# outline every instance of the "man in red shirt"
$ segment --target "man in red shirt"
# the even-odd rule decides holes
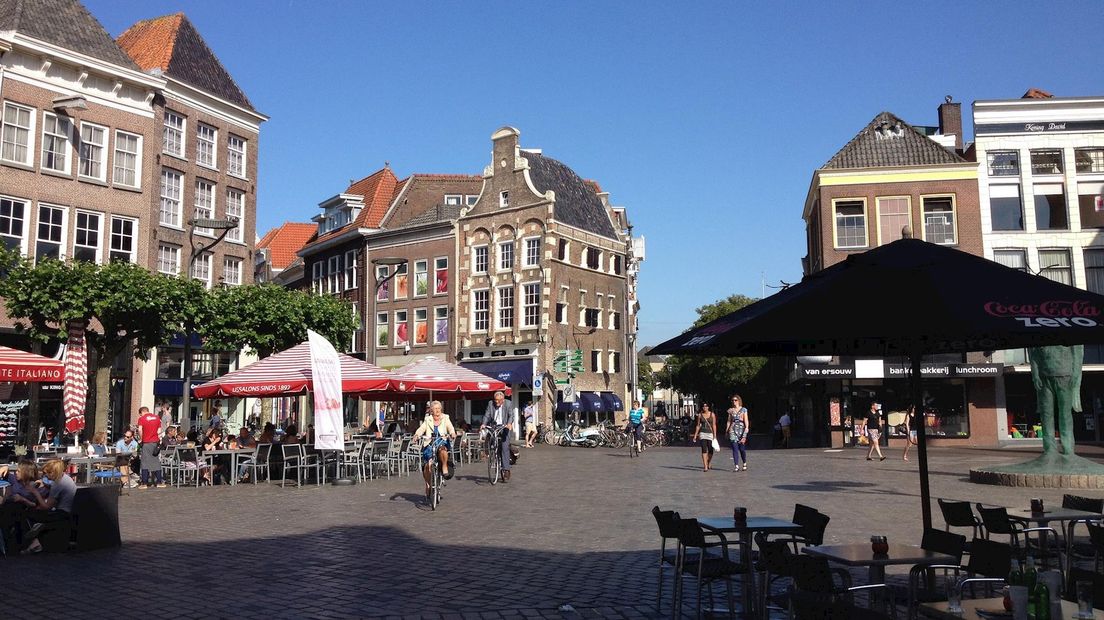
[[[164,482],[162,470],[158,456],[160,449],[160,440],[163,433],[160,417],[152,413],[149,408],[142,406],[139,411],[138,425],[140,430],[141,446],[140,452],[141,458],[141,468],[139,489],[145,489],[149,487],[151,472],[154,477],[159,488],[168,487]]]

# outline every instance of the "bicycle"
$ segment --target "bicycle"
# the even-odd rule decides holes
[[[431,444],[432,454],[430,462],[431,471],[430,474],[430,490],[429,501],[431,509],[435,511],[441,500],[441,491],[444,485],[438,453],[439,449],[444,445],[444,439],[436,439]]]
[[[485,449],[488,456],[488,478],[492,486],[497,484],[501,477],[502,466],[501,457],[501,447],[498,441],[500,434],[504,428],[503,426],[495,426],[487,428],[485,439]]]

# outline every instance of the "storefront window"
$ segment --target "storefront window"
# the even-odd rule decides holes
[[[971,434],[964,381],[958,380],[925,380],[922,382],[925,425],[929,438],[966,438]],[[908,381],[890,380],[881,385],[853,389],[847,408],[847,418],[857,418],[869,410],[870,402],[875,401],[881,404],[885,433],[891,438],[906,438],[905,423],[906,413],[913,399]]]

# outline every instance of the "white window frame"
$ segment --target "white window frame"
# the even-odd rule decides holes
[[[237,221],[237,226],[229,231],[225,238],[228,241],[239,244],[244,243],[245,213],[245,192],[239,189],[228,187],[226,193],[226,198],[225,211],[226,219],[233,219]],[[232,206],[236,203],[236,207]]]
[[[831,211],[830,215],[832,223],[833,240],[833,249],[838,249],[843,250],[868,248],[870,241],[869,237],[868,214],[868,200],[864,197],[842,197],[832,199],[831,204]],[[859,201],[862,205],[863,241],[862,245],[840,245],[839,238],[839,232],[837,224],[838,217],[836,212],[836,208],[839,203],[852,203]]]
[[[411,285],[412,298],[423,298],[429,296],[428,259],[418,259],[414,263],[413,281]],[[425,292],[419,295],[418,288],[419,275],[421,275],[425,283]]]
[[[410,320],[409,313],[407,309],[394,310],[394,319],[392,340],[393,346],[401,348],[411,344],[410,335]],[[398,334],[399,330],[399,325],[403,323],[407,324],[407,340],[400,343]],[[400,319],[400,313],[404,318]]]
[[[449,280],[448,273],[448,257],[435,257],[434,260],[433,283],[433,295],[448,295]],[[445,280],[446,286],[444,291],[438,291],[438,271],[442,269],[445,271]],[[440,266],[441,261],[444,261],[444,266]]]
[[[444,205],[448,205],[463,206],[463,196],[459,194],[446,194],[444,197]]]
[[[116,129],[112,166],[113,173],[112,177],[114,185],[136,189],[141,189],[143,136],[134,133]],[[121,143],[128,138],[135,138],[135,150],[131,152],[122,148]],[[124,176],[129,171],[133,176],[133,184],[119,179],[121,169]],[[129,170],[125,167],[121,167],[120,163],[132,158],[133,170]]]
[[[0,160],[27,166],[33,166],[35,151],[34,136],[35,138],[37,114],[34,108],[26,106],[10,101],[4,100],[0,122]],[[23,159],[4,156],[5,148],[10,144],[16,147],[22,146],[26,153]],[[9,111],[16,112],[23,112],[27,114],[28,122],[26,126],[18,125],[14,119],[9,118]],[[20,145],[18,141],[9,141],[9,128],[12,128],[12,133],[24,135],[25,144]]]
[[[201,122],[197,122],[196,133],[196,143],[195,163],[200,166],[211,169],[217,170],[218,132],[218,128]],[[207,156],[209,153],[209,162]]]
[[[523,249],[522,264],[522,268],[534,268],[540,266],[541,242],[541,237],[537,236],[524,237],[521,241],[521,245]],[[531,250],[535,247],[535,256],[532,256]],[[536,259],[531,261],[531,258]]]
[[[239,286],[242,284],[243,264],[243,259],[229,256],[224,256],[223,263],[223,272],[222,283],[231,286]],[[236,269],[233,267],[236,263]]]
[[[496,272],[507,272],[512,271],[515,259],[515,245],[513,240],[503,241],[497,243],[496,262]]]
[[[472,333],[487,333],[490,329],[490,289],[486,288],[475,289],[471,290],[472,298]],[[479,301],[480,293],[483,297],[483,303],[481,309]],[[481,321],[483,325],[481,329],[480,325]]]
[[[247,168],[248,140],[231,133],[228,134],[227,151],[227,174],[238,178],[247,179]]]
[[[876,224],[878,244],[880,246],[898,239],[899,237],[891,239],[883,239],[882,228],[883,211],[882,213],[883,202],[894,201],[903,199],[906,204],[907,225],[912,229],[912,211],[911,196],[907,195],[888,195],[875,197],[876,209]],[[895,234],[900,235],[901,230],[897,230]]]
[[[499,208],[507,208],[510,206],[509,195],[509,191],[501,191],[499,198]]]
[[[163,135],[162,137],[163,153],[185,160],[186,154],[187,118],[183,115],[166,109],[163,121]],[[178,146],[177,150],[170,149],[173,145]],[[178,125],[175,121],[179,121]]]
[[[191,278],[205,283],[206,288],[210,289],[212,286],[212,261],[213,254],[209,252],[204,252],[194,257],[193,261],[189,267]],[[207,276],[203,276],[205,270]]]
[[[387,265],[376,265],[375,274],[375,279],[373,283],[375,292],[374,294],[376,303],[390,301],[390,290],[393,279],[388,280],[390,273],[390,267]],[[387,279],[386,284],[382,285],[378,284]]]
[[[61,213],[61,221],[57,224],[48,224],[52,232],[57,233],[57,240],[46,239],[44,243],[57,244],[57,254],[54,258],[58,260],[64,260],[67,256],[68,207],[39,201],[36,215],[34,260],[38,262],[38,245],[44,241],[40,236],[43,228],[42,215],[44,210]]]
[[[929,241],[927,237],[927,215],[925,201],[927,199],[941,199],[946,198],[950,199],[953,240],[949,243],[942,243],[938,245],[944,245],[953,246],[958,244],[959,239],[957,227],[958,223],[957,205],[956,194],[950,193],[940,193],[936,194],[920,194],[920,201],[921,219],[923,239]],[[1067,211],[1067,226],[1069,216]]]
[[[375,340],[377,349],[386,348],[390,347],[390,314],[387,312],[376,312],[376,320],[375,329],[372,336]]]
[[[345,290],[356,289],[358,286],[358,250],[350,250],[345,252],[344,258],[345,278]]]
[[[161,242],[158,244],[157,267],[157,272],[175,276],[180,276],[180,267],[181,247],[171,244]],[[167,269],[166,254],[172,257],[172,263],[176,267],[172,269]]]
[[[316,294],[322,294],[325,284],[325,280],[324,263],[320,260],[312,262],[311,290]]]
[[[80,124],[80,131],[78,145],[78,178],[89,179],[102,182],[106,182],[109,127],[83,121]],[[89,156],[96,153],[100,154],[97,174],[86,174],[84,170],[86,161],[95,162],[95,158]],[[102,134],[102,144],[85,139],[85,128],[90,129],[90,135]]]
[[[447,331],[444,339],[438,339],[437,324],[439,320],[443,318],[446,322],[446,327],[448,327],[448,322],[449,318],[448,313],[448,306],[434,306],[433,322],[432,326],[433,332],[432,344],[437,345],[448,344],[448,335]],[[438,316],[442,314],[445,316]]]
[[[326,293],[338,293],[344,289],[343,282],[344,275],[341,262],[341,255],[328,256],[327,263],[328,283]]]
[[[579,303],[579,314],[578,327],[586,327],[586,311],[588,307],[586,303],[587,290],[580,290]]]
[[[569,294],[569,286],[561,286],[559,298],[557,302],[557,306],[562,304],[563,308],[562,315],[557,308],[557,314],[561,314],[558,321],[559,324],[565,325],[569,324],[568,318],[569,306],[569,302],[568,298]]]
[[[12,196],[0,195],[0,203],[5,202],[9,203],[9,211],[13,210],[15,204],[18,203],[21,207],[21,214],[18,220],[10,215],[4,216],[0,213],[0,224],[6,228],[8,232],[0,232],[0,238],[9,239],[18,239],[18,249],[21,254],[26,254],[27,249],[29,224],[29,210],[31,206],[31,201],[26,199],[17,198]],[[19,235],[14,235],[10,232],[16,220],[19,225]]]
[[[512,331],[516,323],[516,291],[513,285],[495,287],[495,331]]]
[[[197,179],[194,185],[194,194],[193,217],[195,219],[207,218],[214,219],[216,212],[216,202],[217,184],[211,181],[204,179]],[[203,236],[214,237],[215,235],[213,229],[196,226],[194,229],[195,233]],[[203,204],[206,196],[210,197],[209,211],[207,205]]]
[[[489,245],[485,244],[473,246],[472,251],[472,274],[488,274],[490,256],[489,255]],[[480,255],[482,252],[482,268],[480,268]]]
[[[115,228],[114,223],[117,221],[128,222],[132,225],[131,232],[131,248],[128,253],[129,257],[128,262],[136,263],[137,251],[137,242],[139,238],[139,219],[112,215],[108,221],[109,228],[106,232],[105,236],[107,242],[106,246],[107,262],[111,262],[111,254],[117,251],[114,248]],[[117,250],[121,252],[124,250]]]
[[[470,207],[475,205],[478,201],[480,195],[464,195],[465,205]]]
[[[524,282],[520,284],[521,298],[521,311],[520,315],[521,319],[520,324],[521,329],[535,329],[540,327],[541,319],[541,284],[538,280],[529,282]],[[531,299],[530,294],[531,290],[536,292]],[[533,317],[529,317],[531,309]]]
[[[429,312],[427,307],[422,307],[418,308],[414,308],[413,329],[413,336],[411,344],[415,347],[420,347],[429,346],[430,342],[429,331]],[[425,326],[425,342],[418,343],[418,337],[419,313],[422,313],[423,317],[421,321]]]
[[[75,141],[74,127],[71,119],[44,110],[43,115],[41,152],[40,166],[42,170],[67,175],[71,174],[71,165],[73,157],[73,145]],[[47,164],[47,142],[50,138],[63,141],[62,151],[49,151],[62,159],[62,167],[53,167]],[[51,118],[56,126],[63,124],[66,128],[63,133],[49,132],[47,128],[51,123]]]
[[[163,226],[179,229],[183,229],[182,221],[183,213],[182,202],[183,174],[171,169],[163,168],[161,174],[159,219],[159,223]]]
[[[90,250],[94,251],[94,258],[92,262],[96,264],[102,264],[103,256],[104,224],[104,214],[99,212],[77,209],[75,214],[74,223],[74,235],[73,254],[74,260],[77,260],[76,255],[78,248],[85,250]],[[92,229],[86,227],[82,229],[80,225],[81,216],[87,216],[88,218],[96,220],[96,246],[91,246],[84,244],[78,244],[78,238],[82,232],[86,233]]]

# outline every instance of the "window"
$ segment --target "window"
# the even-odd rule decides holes
[[[394,345],[397,347],[403,347],[409,343],[409,339],[408,310],[398,310],[394,312],[395,322],[395,328]]]
[[[1086,279],[1086,289],[1094,293],[1100,294],[1104,293],[1104,249],[1098,248],[1086,248],[1084,251],[1084,256]]]
[[[504,191],[500,193],[500,208],[504,208],[509,207],[509,191]]]
[[[376,322],[376,344],[378,348],[387,348],[389,341],[389,316],[387,312],[377,313]]]
[[[180,173],[167,169],[162,171],[161,182],[159,220],[161,224],[177,228],[181,227],[182,209],[182,199],[181,195],[182,177]]]
[[[865,217],[865,200],[840,200],[833,202],[835,225],[835,245],[837,249],[862,248],[867,246],[866,222]]]
[[[217,134],[217,129],[201,123],[197,125],[196,163],[200,165],[212,168],[216,168],[217,158],[216,154]]]
[[[1104,228],[1104,183],[1097,182],[1091,183],[1082,181],[1077,183],[1078,191],[1078,202],[1082,228]]]
[[[203,180],[197,180],[195,186],[194,218],[199,219],[209,219],[214,218],[215,210],[215,187],[213,183]],[[212,229],[197,226],[194,231],[198,234],[212,236],[214,233]]]
[[[1080,148],[1074,150],[1075,165],[1077,173],[1104,173],[1104,148]]]
[[[473,248],[473,273],[478,274],[483,274],[487,272],[488,268],[488,246],[484,245],[482,246],[477,246]]]
[[[465,195],[465,204],[468,206],[474,206],[478,201],[479,195]]]
[[[596,308],[586,308],[584,315],[584,326],[596,328],[600,327],[600,309]]]
[[[228,257],[224,257],[223,274],[222,279],[224,284],[234,286],[242,285],[242,261],[240,258]]]
[[[414,310],[414,330],[415,332],[414,345],[428,345],[428,309],[424,308],[418,308]]]
[[[345,290],[358,288],[358,251],[354,250],[350,250],[345,253],[344,262],[345,260]]]
[[[180,255],[181,247],[164,243],[159,243],[158,250],[158,272],[176,276],[180,274]]]
[[[561,301],[556,303],[556,322],[560,324],[567,324],[566,314],[567,316],[567,310],[566,303]]]
[[[226,239],[230,241],[241,243],[244,236],[245,221],[244,214],[244,192],[236,189],[228,188],[226,198],[226,219],[237,221],[237,226],[228,232]]]
[[[43,112],[43,121],[42,159],[41,164],[42,169],[68,174],[70,170],[70,158],[71,144],[73,136],[72,122],[67,118],[58,116],[49,112]]]
[[[1035,184],[1034,189],[1034,200],[1036,223],[1037,230],[1063,230],[1068,229],[1067,211],[1063,184],[1059,183]]]
[[[1063,164],[1062,151],[1059,149],[1034,149],[1030,151],[1031,169],[1033,175],[1063,174]]]
[[[1019,176],[1020,172],[1019,159],[1019,155],[1018,151],[1012,150],[1004,150],[1000,151],[989,151],[987,154],[989,176]]]
[[[140,186],[141,136],[121,131],[116,131],[115,138],[114,166],[113,179],[115,184],[136,188]]]
[[[444,200],[444,205],[461,205],[463,199],[461,195],[445,195]]]
[[[448,318],[448,307],[444,306],[439,306],[434,308],[434,344],[447,344],[449,333]]]
[[[993,231],[1024,231],[1022,204],[1019,185],[990,185],[990,207]]]
[[[376,301],[388,301],[390,297],[389,292],[390,283],[387,279],[389,275],[389,267],[385,265],[376,265]]]
[[[204,253],[195,257],[191,267],[190,273],[192,278],[204,282],[207,287],[211,288],[211,264],[212,262],[210,253]]]
[[[111,220],[110,249],[109,262],[135,262],[135,245],[137,223],[134,219],[112,216]]]
[[[613,255],[613,271],[615,275],[622,275],[622,255]]]
[[[448,257],[439,257],[435,259],[435,294],[444,294],[448,292]]]
[[[911,226],[911,212],[910,197],[880,197],[876,198],[878,222],[879,245],[886,244],[901,238],[902,229],[906,226]]]
[[[325,282],[325,264],[320,260],[313,263],[312,264],[311,290],[316,294],[320,294],[324,292]]]
[[[526,238],[523,242],[524,246],[523,267],[538,267],[540,263],[540,251],[541,237]]]
[[[32,137],[34,118],[34,113],[32,109],[9,102],[4,102],[4,107],[2,123],[2,138],[0,138],[0,159],[11,162],[32,166]]]
[[[922,201],[922,208],[924,231],[924,239],[929,242],[937,244],[950,245],[956,244],[955,204],[953,196],[923,196]]]
[[[620,352],[615,351],[611,351],[609,354],[609,365],[608,367],[612,373],[621,373]]]
[[[80,130],[79,159],[79,176],[99,180],[106,180],[104,154],[106,149],[107,135],[107,128],[81,122]]]
[[[600,269],[601,259],[601,252],[596,248],[587,248],[586,253],[586,266],[591,269]]]
[[[1026,256],[1026,250],[1020,249],[1005,249],[994,251],[994,261],[1004,266],[1023,271],[1028,272]]]
[[[598,373],[602,373],[601,356],[601,351],[597,350],[591,350],[591,372]]]
[[[428,260],[415,260],[414,283],[414,297],[423,297],[428,295]]]
[[[486,289],[472,291],[473,332],[486,332],[489,327],[489,291]]]
[[[21,251],[26,213],[26,202],[9,198],[0,198],[0,239],[7,250]]]
[[[1073,286],[1072,268],[1069,249],[1039,249],[1040,270],[1039,274],[1054,281]]]
[[[246,178],[246,141],[242,138],[231,134],[228,138],[227,169],[228,174],[241,178]]]
[[[586,291],[580,291],[579,302],[578,306],[579,310],[579,316],[578,325],[581,327],[586,325],[587,310],[586,299]]]
[[[557,258],[560,260],[567,261],[568,259],[568,248],[569,242],[564,239],[559,239],[558,242]]]
[[[514,246],[513,241],[509,241],[498,244],[498,271],[508,271],[512,270],[514,261]]]
[[[408,263],[404,263],[396,266],[396,274],[394,278],[395,282],[395,290],[394,299],[406,299],[409,295],[409,286]]]
[[[614,310],[611,314],[611,324],[610,329],[617,330],[621,330],[621,313]]]
[[[62,260],[63,256],[64,242],[64,233],[66,229],[66,209],[63,207],[40,204],[38,210],[37,231],[35,251],[35,260],[48,259]]]
[[[185,155],[185,121],[184,117],[166,109],[163,128],[163,152],[183,159]]]
[[[506,286],[497,288],[497,312],[496,329],[512,329],[514,326],[515,292],[513,286]]]
[[[540,283],[535,282],[533,283],[527,283],[522,285],[522,300],[523,304],[522,327],[527,328],[539,327],[540,323]]]
[[[102,224],[102,214],[82,211],[76,211],[74,250],[74,260],[96,263],[100,262],[100,244]]]
[[[328,284],[326,292],[331,293],[337,293],[343,290],[342,282],[343,276],[341,261],[341,256],[337,255],[328,257]]]

